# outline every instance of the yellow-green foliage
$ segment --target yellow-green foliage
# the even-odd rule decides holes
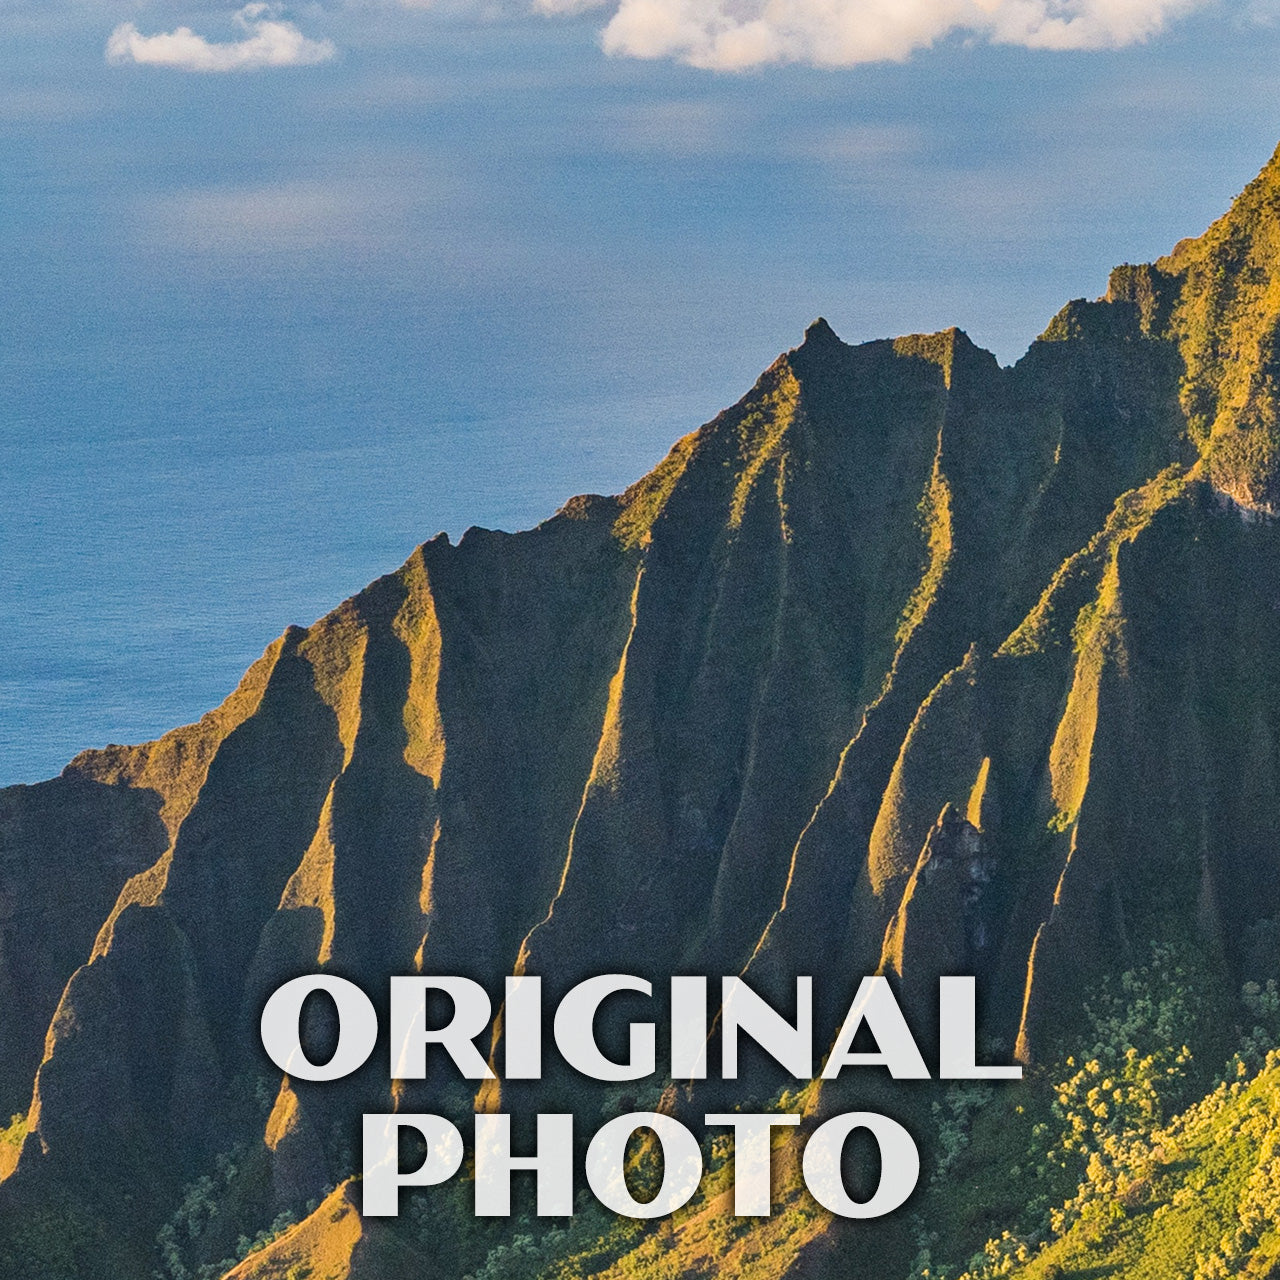
[[[439,786],[445,758],[445,735],[438,700],[442,639],[430,582],[422,553],[420,548],[401,571],[406,590],[405,600],[395,618],[393,630],[408,648],[410,659],[410,679],[403,715],[407,740],[404,753],[406,763]]]
[[[913,356],[934,363],[942,370],[946,386],[950,389],[957,339],[961,337],[961,331],[954,327],[936,333],[906,335],[893,340],[894,353],[903,356]]]
[[[1181,466],[1166,467],[1149,482],[1118,497],[1105,525],[1084,548],[1066,560],[1056,573],[1032,611],[1000,647],[999,654],[1016,656],[1042,652],[1070,638],[1077,652],[1094,637],[1097,622],[1118,607],[1118,579],[1107,576],[1113,569],[1122,546],[1140,536],[1161,509],[1184,496],[1191,477]]]
[[[1147,965],[1126,974],[1114,990],[1105,990],[1090,1014],[1096,1042],[1086,1056],[1068,1060],[1054,1082],[1049,1119],[1036,1125],[1028,1162],[1043,1161],[1034,1178],[1053,1181],[1053,1169],[1080,1171],[1077,1188],[1037,1223],[1031,1217],[992,1236],[956,1280],[990,1280],[1004,1276],[1041,1280],[1072,1275],[1122,1275],[1133,1280],[1224,1280],[1226,1276],[1266,1277],[1280,1260],[1280,1050],[1261,1051],[1280,1032],[1280,994],[1273,983],[1245,987],[1241,1013],[1258,1020],[1218,1082],[1201,1100],[1175,1114],[1197,1075],[1190,1051],[1180,1040],[1222,1017],[1194,982],[1192,959],[1160,945]],[[916,1274],[940,1278],[955,1272],[932,1264]],[[1030,1163],[1015,1172],[1025,1178]]]
[[[1201,1280],[1270,1275],[1280,1256],[1280,1054],[1273,1050],[1259,1074],[1228,1081],[1168,1125],[1124,1143],[1113,1142],[1092,1157],[1078,1192],[1054,1217],[1057,1235],[1026,1266],[1010,1272],[1027,1280],[1082,1273],[1121,1274],[1134,1280],[1165,1280],[1176,1275]]]
[[[740,460],[740,468],[731,503],[729,523],[731,529],[740,528],[748,499],[766,465],[775,455],[794,420],[799,400],[799,384],[789,367],[784,365],[777,368],[776,381],[758,405],[743,417],[738,425],[737,436]]]
[[[953,545],[951,491],[946,477],[941,470],[940,458],[936,456],[930,482],[919,506],[920,519],[926,547],[925,564],[919,581],[907,603],[894,638],[899,646],[903,646],[923,620],[936,598],[951,558]]]
[[[742,1280],[782,1280],[805,1248],[823,1233],[831,1216],[812,1201],[803,1185],[798,1164],[799,1145],[793,1130],[774,1134],[774,1213],[766,1219],[736,1217],[732,1211],[732,1139],[725,1134],[707,1143],[707,1172],[696,1196],[672,1217],[651,1224],[609,1215],[584,1196],[571,1223],[539,1235],[530,1230],[518,1230],[514,1239],[493,1249],[483,1265],[466,1280],[681,1280],[686,1277],[731,1275]],[[644,1196],[646,1179],[655,1170],[643,1159],[630,1162],[628,1178],[634,1194]]]
[[[984,755],[971,711],[978,668],[977,651],[970,650],[963,663],[941,680],[918,710],[895,763],[870,836],[867,866],[872,888],[878,895],[901,883],[914,871],[926,837],[946,803],[966,808]]]
[[[0,1181],[4,1180],[16,1166],[18,1157],[27,1132],[27,1113],[13,1115],[8,1126],[0,1132]]]
[[[1169,329],[1181,348],[1186,370],[1180,393],[1192,435],[1206,448],[1214,481],[1239,501],[1274,509],[1277,499],[1277,379],[1276,346],[1280,323],[1280,151],[1245,190],[1230,210],[1199,239],[1184,241],[1154,268],[1167,276],[1177,295]]]
[[[1140,1253],[1151,1215],[1140,1209],[1156,1177],[1180,1177],[1182,1171],[1165,1138],[1224,1073],[1214,1068],[1230,1045],[1222,1025],[1239,1013],[1260,1023],[1239,1045],[1248,1062],[1257,1067],[1267,1056],[1257,1048],[1280,1032],[1280,993],[1251,987],[1239,1011],[1217,1006],[1197,950],[1182,943],[1153,945],[1146,962],[1102,984],[1085,1006],[1087,1029],[1073,1058],[1032,1068],[1017,1086],[952,1086],[933,1108],[934,1132],[922,1134],[933,1172],[914,1207],[913,1233],[918,1251],[910,1280],[990,1280],[1005,1276],[1130,1275],[1126,1269],[1090,1271],[1103,1260],[1091,1252],[1102,1241]],[[1185,1268],[1142,1274],[1191,1280],[1193,1252]],[[1233,1081],[1253,1069],[1236,1058],[1224,1072]],[[1221,1235],[1215,1224],[1211,1235],[1198,1234],[1199,1248]]]
[[[642,547],[648,544],[654,523],[677,484],[696,448],[702,432],[695,432],[681,438],[672,448],[662,462],[641,480],[626,490],[622,498],[622,510],[613,527],[614,536],[627,548]]]

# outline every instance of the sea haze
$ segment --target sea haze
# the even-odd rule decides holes
[[[722,75],[601,55],[595,18],[474,22],[446,12],[329,16],[339,55],[331,64],[285,71],[209,76],[104,63],[109,22],[92,6],[29,19],[0,15],[0,566],[0,784],[49,777],[80,747],[144,740],[208,710],[287,623],[308,623],[441,529],[530,526],[578,491],[619,491],[659,459],[672,441],[729,403],[821,312],[847,341],[958,324],[1007,362],[1016,358],[1065,298],[1101,293],[1113,262],[1150,259],[1208,223],[1263,163],[1280,136],[1274,30],[1201,17],[1150,45],[1104,54],[1049,54],[948,44],[903,65]]]

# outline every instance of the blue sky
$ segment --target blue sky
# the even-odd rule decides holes
[[[208,709],[285,624],[310,621],[442,528],[527,527],[579,490],[617,491],[654,463],[673,440],[729,403],[820,313],[849,341],[958,324],[1009,363],[1069,297],[1098,295],[1113,263],[1154,258],[1219,214],[1280,142],[1280,9],[1260,3],[1162,3],[1158,0],[791,0],[618,0],[606,5],[370,1],[245,8],[101,0],[0,0],[0,613],[10,642],[0,654],[0,783],[49,776],[79,747],[146,738]]]

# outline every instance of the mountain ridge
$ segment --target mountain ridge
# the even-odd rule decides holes
[[[373,1068],[329,1090],[279,1080],[256,1049],[256,1012],[275,984],[321,968],[378,988],[389,972],[466,972],[495,990],[507,972],[538,972],[553,992],[591,971],[740,973],[781,999],[797,973],[832,974],[818,989],[817,1026],[827,1044],[857,975],[888,972],[915,1025],[930,1025],[938,973],[976,972],[988,1034],[1033,1069],[1059,1062],[1088,1027],[1087,996],[1173,938],[1190,945],[1202,981],[1223,994],[1280,976],[1280,868],[1270,834],[1280,822],[1277,501],[1276,337],[1280,332],[1280,151],[1210,231],[1152,265],[1117,267],[1103,299],[1067,303],[1018,363],[1005,368],[957,329],[848,346],[819,318],[738,403],[678,442],[656,468],[619,496],[579,495],[532,531],[439,536],[321,619],[276,639],[219,709],[149,744],[81,752],[53,782],[0,791],[0,991],[26,989],[12,1038],[0,1039],[0,1101],[20,1116],[1,1145],[0,1220],[15,1225],[14,1275],[49,1241],[29,1224],[51,1223],[71,1244],[66,1276],[150,1274],[161,1229],[224,1160],[226,1218],[255,1229],[337,1186],[351,1173],[352,1116],[416,1101],[463,1116],[475,1101],[457,1082],[389,1086]],[[828,1222],[808,1235],[790,1275],[866,1275],[908,1248],[897,1227],[861,1246]],[[346,1248],[335,1272],[398,1280],[403,1240],[362,1250],[342,1206],[329,1207]],[[550,1099],[589,1116],[617,1102],[558,1077],[536,1088],[503,1084],[486,1101]],[[164,1254],[171,1280],[227,1259],[236,1238],[202,1226],[193,1254]],[[42,871],[81,850],[99,851],[79,898]],[[853,1097],[842,1083],[810,1090],[805,1108],[817,1115]],[[455,1276],[485,1261],[454,1220]],[[236,1276],[276,1274],[271,1244]],[[762,1099],[781,1086],[765,1073],[745,1087]]]

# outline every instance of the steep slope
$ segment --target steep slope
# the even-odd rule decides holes
[[[152,862],[165,845],[165,831],[157,815],[158,799],[150,790],[115,787],[71,776],[31,787],[13,787],[0,792],[0,1113],[4,1118],[26,1107],[47,1027],[69,977],[87,955],[96,932],[126,880]]]
[[[1280,347],[1280,149],[1229,210],[1200,238],[1182,241],[1171,254],[1149,267],[1121,268],[1113,275],[1107,298],[1128,300],[1139,307],[1145,331],[1176,344],[1186,365],[1180,393],[1190,435],[1206,455],[1214,485],[1248,510],[1275,516],[1280,502],[1280,420],[1277,405]]]
[[[1009,1270],[1009,1275],[1030,1280],[1073,1274],[1122,1274],[1135,1280],[1159,1280],[1178,1273],[1202,1280],[1236,1277],[1264,1280],[1275,1275],[1280,1263],[1280,1070],[1274,1057],[1255,1078],[1223,1085],[1146,1142],[1134,1142],[1118,1167],[1097,1166],[1063,1213],[1064,1233],[1041,1250],[1029,1249],[1026,1264]]]

